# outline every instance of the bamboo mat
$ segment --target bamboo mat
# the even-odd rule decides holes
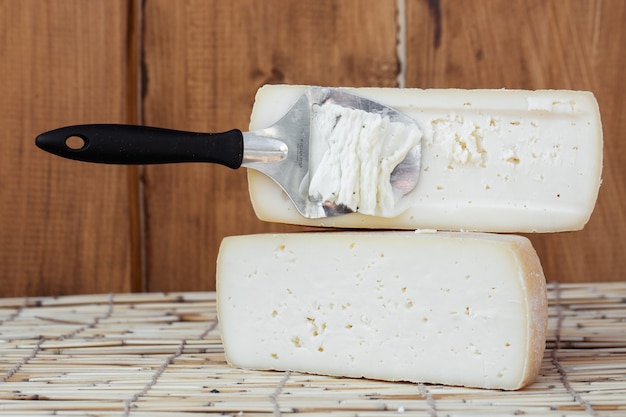
[[[626,283],[596,284],[549,284],[550,315],[547,348],[540,376],[534,384],[521,391],[508,392],[450,387],[426,384],[394,383],[357,379],[335,378],[286,372],[254,372],[231,368],[225,363],[219,334],[214,293],[128,294],[69,296],[54,298],[0,299],[0,415],[115,416],[185,416],[211,414],[239,416],[299,414],[305,416],[518,416],[626,416]]]

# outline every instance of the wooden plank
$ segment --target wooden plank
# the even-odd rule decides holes
[[[50,295],[95,292],[126,291],[130,289],[130,261],[128,169],[119,167],[88,165],[51,156],[34,147],[34,138],[38,133],[64,125],[93,122],[124,122],[128,120],[128,1],[110,0],[46,2],[31,0],[5,0],[0,3],[0,134],[0,256],[0,295]]]
[[[301,2],[294,0],[180,1],[152,0],[146,3],[144,12],[146,87],[144,104],[144,122],[149,125],[203,131],[219,131],[233,128],[246,129],[257,88],[266,83],[395,86],[398,67],[396,53],[396,3],[367,0]],[[204,165],[154,166],[145,168],[146,219],[148,291],[201,290],[213,289],[215,285],[214,269],[218,246],[223,236],[272,231],[294,231],[302,228],[261,223],[254,215],[249,202],[245,172]]]
[[[623,85],[623,69],[626,65],[626,55],[623,49],[626,39],[626,3],[620,0],[591,1],[535,0],[529,1],[488,0],[479,2],[453,2],[435,1],[407,2],[407,54],[406,87],[561,89],[591,90],[597,96],[602,116],[605,144],[603,184],[594,214],[586,228],[579,232],[530,236],[540,255],[548,280],[576,282],[591,281],[621,281],[626,267],[626,258],[622,254],[623,237],[626,233],[626,214],[622,208],[626,187],[626,142],[620,139],[626,129],[626,119],[621,115],[626,102]]]

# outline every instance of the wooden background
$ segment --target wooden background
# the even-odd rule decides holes
[[[214,290],[214,267],[219,241],[227,235],[274,231],[297,231],[299,227],[261,223],[254,216],[248,200],[245,172],[199,164],[137,167],[103,166],[70,161],[48,155],[34,146],[34,137],[40,132],[64,125],[95,122],[143,124],[182,129],[216,131],[237,128],[246,130],[255,92],[263,83],[296,83],[335,86],[379,86],[541,89],[545,88],[593,90],[602,112],[605,140],[604,181],[593,217],[582,232],[530,236],[541,257],[548,280],[566,282],[625,280],[626,258],[623,253],[626,158],[626,92],[624,87],[626,2],[619,0],[321,0],[308,2],[296,0],[0,0],[0,296],[43,295],[138,291]]]

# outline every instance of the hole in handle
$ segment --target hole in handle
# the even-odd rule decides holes
[[[73,135],[66,138],[65,143],[66,147],[70,149],[71,150],[78,151],[84,149],[87,145],[87,139],[83,137],[75,135]]]

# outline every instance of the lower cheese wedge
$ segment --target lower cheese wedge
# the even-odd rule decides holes
[[[545,280],[539,260],[529,240],[522,236],[478,233],[386,231],[380,232],[353,232],[347,231],[233,236],[223,239],[217,262],[217,294],[219,321],[227,362],[234,367],[257,370],[288,370],[315,374],[396,381],[424,382],[451,385],[512,390],[521,388],[533,381],[538,373],[544,352],[547,322],[547,300]]]
[[[270,222],[348,228],[427,229],[496,232],[556,232],[582,229],[589,219],[594,208],[601,182],[603,137],[598,105],[592,93],[582,91],[548,90],[528,91],[518,90],[404,89],[384,88],[346,88],[350,92],[395,108],[413,118],[421,129],[421,173],[407,209],[390,217],[359,213],[319,219],[308,219],[301,216],[279,186],[266,176],[248,169],[249,193],[257,218]],[[255,130],[267,127],[283,116],[303,92],[305,86],[267,85],[258,90],[251,116],[250,129]]]

